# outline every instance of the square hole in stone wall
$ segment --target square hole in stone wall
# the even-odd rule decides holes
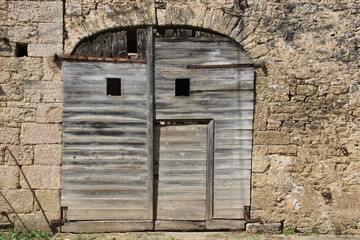
[[[175,79],[175,96],[189,96],[190,94],[190,79],[188,78],[182,78],[180,79]]]
[[[21,57],[28,56],[28,44],[26,43],[16,43],[16,47],[15,52],[16,57]]]
[[[112,96],[121,96],[121,79],[119,78],[107,78],[107,95]]]

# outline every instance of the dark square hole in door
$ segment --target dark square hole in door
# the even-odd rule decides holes
[[[176,79],[175,82],[175,96],[189,96],[190,94],[190,79],[186,78],[181,78],[183,79]]]
[[[119,78],[107,78],[107,95],[114,96],[121,96],[121,79]]]

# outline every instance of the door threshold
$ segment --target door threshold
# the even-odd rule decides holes
[[[61,232],[68,233],[96,233],[117,232],[150,231],[202,231],[225,230],[245,230],[245,220],[215,220],[202,221],[158,220],[154,221],[148,220],[122,220],[100,221],[71,221],[64,224],[61,228]]]

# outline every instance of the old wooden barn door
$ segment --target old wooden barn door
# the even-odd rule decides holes
[[[67,221],[99,220],[148,219],[148,192],[147,187],[148,177],[147,144],[147,119],[146,64],[126,63],[122,64],[98,62],[92,63],[66,62],[63,67],[63,144],[61,205],[67,208]]]
[[[191,30],[178,32],[191,32],[190,36],[164,37],[159,30],[156,38],[152,36],[153,31],[151,27],[136,32],[143,38],[136,40],[142,50],[147,46],[147,61],[135,61],[117,58],[111,62],[65,62],[63,68],[63,149],[61,203],[67,223],[61,229],[65,232],[91,232],[145,230],[187,230],[240,229],[244,227],[244,206],[250,205],[250,185],[254,95],[254,69],[251,61],[244,50],[230,39]],[[127,33],[124,29],[121,33],[106,33],[89,42],[82,45],[88,53],[93,43],[107,44],[103,37],[107,39],[122,36],[125,46]]]

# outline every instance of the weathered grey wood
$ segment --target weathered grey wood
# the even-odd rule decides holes
[[[178,37],[183,38],[187,38],[192,37],[192,30],[190,29],[177,29]]]
[[[148,170],[148,218],[152,220],[154,213],[154,162],[153,158],[154,154],[154,150],[153,146],[154,142],[154,138],[153,134],[154,130],[154,38],[153,27],[149,26],[147,29],[146,53],[147,63],[147,125],[147,148]]]
[[[155,174],[156,178],[155,183],[156,215],[156,219],[165,220],[205,220],[206,214],[206,180],[207,125],[157,125],[155,130],[154,153],[156,164]],[[167,158],[164,152],[175,153],[179,157],[173,158]],[[191,154],[187,155],[183,153],[189,150],[198,154],[195,155]]]
[[[127,45],[127,32],[125,31],[120,31],[118,32],[114,32],[112,35],[112,52],[111,56],[114,58],[127,58],[128,54]]]
[[[214,179],[214,121],[211,121],[208,126],[207,133],[207,168],[206,172],[207,176],[206,183],[206,218],[207,220],[211,220],[213,216],[213,201]]]
[[[124,221],[91,221],[69,222],[65,223],[61,228],[61,232],[82,233],[94,233],[115,232],[119,232],[142,231],[146,231],[153,230],[153,225],[152,221],[140,220],[133,221],[129,220]]]
[[[155,222],[155,231],[177,230],[186,231],[201,230],[205,230],[205,222],[193,221],[162,221],[158,220],[156,221]]]
[[[244,230],[245,228],[245,223],[247,223],[243,220],[212,220],[210,221],[206,221],[206,229],[209,230]]]
[[[63,145],[62,186],[61,205],[68,207],[68,219],[73,221],[86,220],[135,219],[148,219],[148,187],[147,136],[148,132],[147,127],[146,66],[138,64],[92,63],[71,63],[65,62],[63,74]],[[121,78],[122,96],[106,96],[106,78]],[[108,35],[102,35],[102,38],[109,37]],[[111,51],[104,47],[103,51]],[[132,201],[137,204],[127,204]]]
[[[189,65],[246,64],[252,64],[245,52],[236,44],[225,38],[202,37],[185,39],[177,38],[156,38],[155,43],[155,72],[156,84],[155,89],[156,119],[214,119],[214,154],[213,217],[217,218],[238,219],[243,218],[242,206],[250,204],[250,182],[252,138],[252,127],[254,108],[254,71],[252,67],[233,69],[185,69]],[[176,78],[190,78],[190,96],[180,97],[175,97],[175,86],[174,82]],[[181,154],[171,153],[168,147],[176,146],[176,143],[169,142],[167,147],[163,147],[160,157],[170,162],[172,158],[176,161],[181,161]],[[183,151],[186,156],[195,155],[196,143],[191,147],[191,139]],[[200,177],[195,175],[189,178],[193,181],[197,181]],[[173,177],[182,178],[175,173]],[[193,169],[198,169],[197,164]]]
[[[147,49],[145,48],[150,47],[150,45],[149,38],[147,38],[147,34],[150,33],[149,28],[153,29],[152,28],[151,26],[147,28],[149,29],[137,29],[137,48],[138,58],[141,59],[146,59],[147,57],[146,52],[147,54]],[[153,44],[153,41],[150,42]],[[151,34],[153,34],[152,32],[151,30]],[[153,50],[153,49],[154,48],[150,49]],[[151,64],[150,61],[149,63]]]

